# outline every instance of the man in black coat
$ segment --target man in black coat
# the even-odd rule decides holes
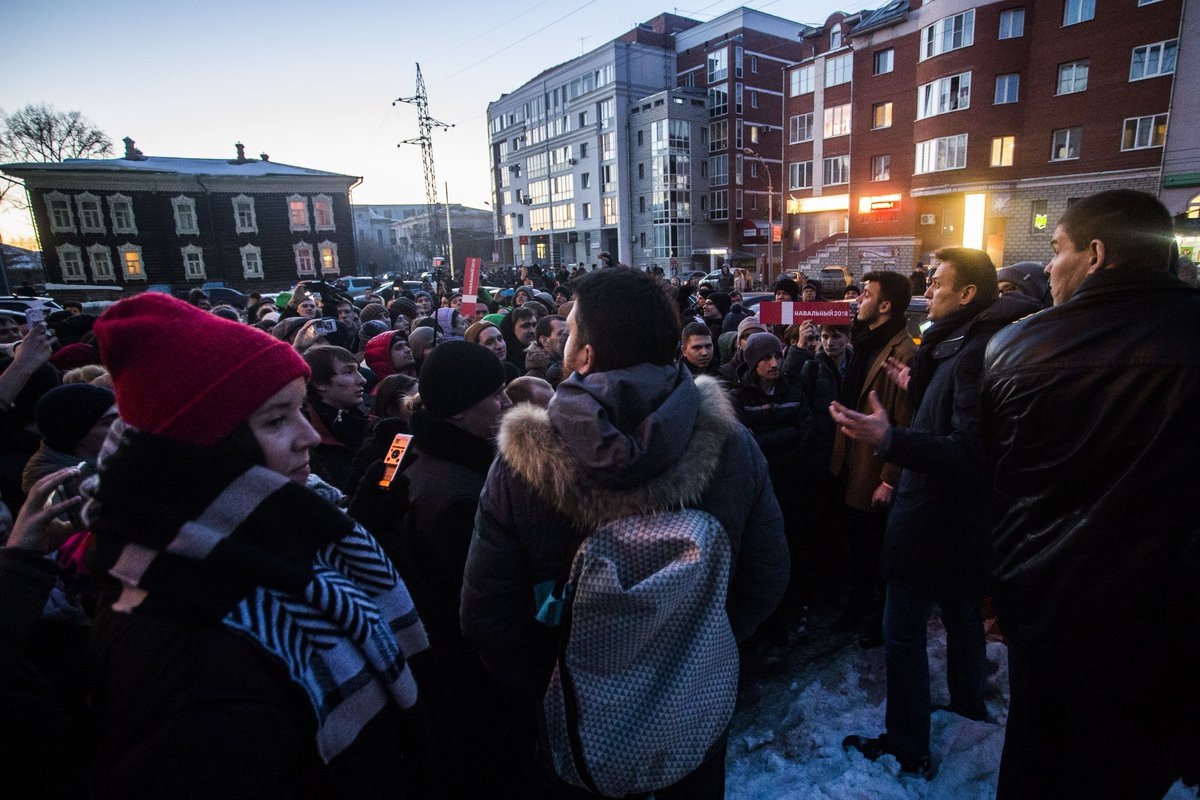
[[[979,721],[988,716],[983,697],[987,666],[980,602],[988,591],[989,482],[985,473],[979,425],[979,392],[984,350],[990,337],[1003,326],[1037,308],[1015,294],[999,298],[996,270],[985,252],[968,248],[946,248],[937,252],[939,263],[928,290],[930,327],[909,369],[890,363],[888,372],[907,391],[914,410],[909,428],[892,426],[883,407],[872,392],[872,414],[862,414],[835,402],[830,411],[847,436],[876,448],[880,456],[902,468],[884,538],[881,569],[887,582],[883,627],[887,673],[886,733],[878,737],[849,736],[843,743],[874,759],[889,753],[898,759],[902,771],[931,777],[934,771],[929,752],[930,681],[926,649],[926,622],[937,604],[947,632],[950,710]]]
[[[1200,775],[1200,523],[1193,509],[1196,489],[1188,477],[1200,448],[1200,428],[1194,413],[1200,402],[1200,292],[1169,274],[1174,232],[1169,212],[1152,196],[1132,191],[1109,191],[1083,198],[1069,207],[1053,234],[1054,257],[1046,268],[1055,306],[999,333],[988,347],[982,393],[983,431],[993,465],[999,506],[992,541],[996,563],[998,615],[1009,640],[1010,708],[997,795],[1001,798],[1160,798],[1181,774],[1194,784]]]

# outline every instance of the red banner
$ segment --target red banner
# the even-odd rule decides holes
[[[764,301],[759,304],[758,315],[762,323],[789,325],[800,323],[807,320],[815,324],[850,325],[852,320],[850,303],[841,302],[813,302],[809,303],[781,301]]]
[[[467,257],[463,278],[461,314],[468,316],[474,315],[479,287],[482,259],[477,257]]]

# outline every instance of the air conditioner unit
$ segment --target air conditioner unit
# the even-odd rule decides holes
[[[515,172],[519,170],[519,165],[513,164],[508,167],[509,171],[511,172]]]
[[[571,158],[567,160],[568,164],[573,166],[577,164],[577,159],[573,158]]]
[[[920,225],[934,225],[936,222],[936,214],[922,214],[920,217]]]

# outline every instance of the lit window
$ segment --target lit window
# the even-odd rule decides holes
[[[1052,146],[1051,161],[1072,160],[1080,157],[1081,138],[1082,130],[1079,126],[1074,128],[1062,129],[1054,131],[1052,137]]]
[[[184,235],[189,234],[194,235],[199,234],[198,224],[194,199],[181,195],[171,199],[175,221],[175,227],[177,235]]]
[[[879,51],[874,54],[874,74],[878,75],[892,72],[894,68],[894,48],[890,48]]]
[[[1015,144],[1015,136],[1005,136],[1001,137],[994,137],[992,141],[990,167],[1006,167],[1013,166],[1013,156]]]
[[[890,101],[873,105],[872,110],[872,129],[890,128],[892,124],[892,113],[893,105]]]
[[[106,233],[99,197],[88,193],[77,195],[76,202],[80,225],[80,231],[84,233]]]
[[[300,194],[295,194],[287,198],[289,217],[289,227],[291,231],[307,231],[310,229],[308,211],[308,199]]]
[[[1200,195],[1196,195],[1190,200],[1185,214],[1187,219],[1200,219]]]
[[[825,158],[823,162],[823,180],[822,185],[827,186],[845,184],[849,183],[849,155]]]
[[[181,248],[181,252],[183,260],[185,279],[190,280],[204,280],[206,277],[204,261],[202,248],[195,245],[189,245]]]
[[[94,281],[115,281],[115,276],[110,248],[99,244],[95,244],[88,248],[89,260]]]
[[[933,172],[965,168],[966,164],[968,135],[964,134],[933,139],[918,143],[916,147],[916,166],[913,174],[924,174]]]
[[[263,277],[263,269],[261,253],[261,248],[252,244],[248,244],[239,248],[243,270],[243,277],[247,279]]]
[[[318,249],[320,268],[322,275],[331,274],[340,272],[339,268],[338,257],[337,244],[327,240],[325,240],[318,245]],[[543,209],[543,211],[548,211],[548,209]]]
[[[53,192],[45,194],[45,199],[52,233],[75,233],[75,227],[73,215],[69,197],[59,192]]]
[[[1019,96],[1019,74],[1014,73],[1012,74],[999,75],[996,77],[994,101],[995,104],[1008,104],[1018,102]]]
[[[851,107],[849,103],[824,109],[824,119],[823,138],[830,138],[850,134]]]
[[[921,50],[920,60],[924,60],[952,50],[963,48],[973,44],[974,9],[944,18],[922,29],[921,34]]]
[[[825,86],[829,87],[849,82],[852,78],[852,54],[848,53],[843,55],[827,59],[825,63]]]
[[[1058,95],[1085,91],[1087,87],[1089,68],[1089,59],[1084,59],[1059,65],[1058,75],[1057,92]]]
[[[1133,48],[1129,78],[1132,81],[1155,77],[1174,73],[1178,40],[1170,40],[1140,47]]]
[[[1072,25],[1093,19],[1095,12],[1095,0],[1065,0],[1064,5],[1063,26],[1067,26]]]
[[[85,281],[86,277],[84,273],[81,252],[77,246],[64,244],[57,247],[56,249],[64,281]]]
[[[971,72],[939,79],[918,87],[917,119],[970,108]]]
[[[119,255],[125,280],[136,280],[145,281],[146,277],[144,261],[141,247],[127,243],[118,248]]]
[[[811,64],[794,70],[790,73],[789,84],[789,96],[793,97],[814,91],[814,68]]]
[[[335,230],[332,198],[328,195],[320,194],[313,198],[313,213],[316,230],[321,231],[331,231]]]
[[[1023,8],[1011,9],[1001,12],[998,39],[1002,39],[1018,38],[1023,36],[1023,31],[1025,12]]]
[[[1124,151],[1160,147],[1164,146],[1167,127],[1167,113],[1135,118],[1129,118],[1124,121],[1121,149]]]
[[[297,276],[311,276],[315,275],[312,244],[304,242],[298,242],[293,245],[294,254]]]
[[[107,197],[112,223],[113,233],[138,234],[131,198],[120,194],[115,194]]]
[[[240,195],[231,199],[234,213],[236,233],[258,233],[256,218],[254,200],[246,195]]]
[[[812,188],[812,176],[813,162],[811,161],[789,163],[789,189],[795,190],[808,188]]]
[[[871,181],[886,181],[890,179],[890,155],[879,155],[872,158]]]
[[[1048,201],[1044,200],[1034,200],[1031,204],[1031,217],[1032,229],[1034,233],[1044,233],[1047,231],[1049,218],[1048,211]]]

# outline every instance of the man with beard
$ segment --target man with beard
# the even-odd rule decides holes
[[[936,604],[947,634],[949,711],[978,721],[988,718],[983,695],[988,670],[980,602],[989,589],[991,483],[985,467],[980,424],[980,383],[985,349],[994,332],[1036,308],[1035,302],[1015,293],[1000,296],[995,268],[986,252],[953,246],[936,252],[939,264],[927,290],[929,319],[935,323],[927,332],[909,370],[894,362],[888,365],[891,378],[908,390],[914,414],[908,429],[893,425],[877,395],[870,395],[872,411],[866,415],[835,402],[830,411],[846,436],[880,452],[882,458],[903,467],[885,532],[882,567],[887,586],[883,627],[887,676],[886,732],[879,737],[849,736],[842,743],[874,761],[886,754],[896,756],[902,772],[929,778],[936,771],[929,752],[931,696],[927,649],[927,622]]]
[[[787,582],[787,557],[779,509],[772,492],[765,459],[733,411],[718,382],[705,376],[694,380],[683,365],[676,364],[679,318],[666,295],[651,276],[620,267],[591,272],[579,280],[568,325],[564,378],[548,410],[524,403],[507,414],[500,430],[500,453],[484,488],[464,578],[461,617],[462,631],[492,674],[505,683],[528,691],[531,701],[542,698],[555,665],[560,631],[535,619],[534,588],[567,576],[580,539],[600,526],[628,516],[685,508],[704,510],[721,523],[734,556],[725,605],[733,635],[740,641],[751,634],[776,606]],[[658,797],[712,797],[723,790],[725,746],[722,736],[697,769]],[[644,628],[632,619],[627,635],[641,637]]]
[[[844,488],[842,521],[849,549],[849,590],[844,611],[832,627],[836,633],[858,630],[862,647],[875,647],[882,643],[882,619],[885,586],[879,568],[883,537],[893,490],[900,476],[900,467],[885,462],[873,447],[849,438],[839,429],[834,435],[830,469]],[[906,330],[905,314],[911,299],[909,283],[904,277],[892,272],[874,272],[864,275],[852,335],[852,352],[837,400],[845,406],[866,414],[872,410],[870,397],[874,392],[892,424],[906,426],[911,419],[906,392],[888,378],[886,367],[890,359],[902,365],[910,363],[917,350]]]

